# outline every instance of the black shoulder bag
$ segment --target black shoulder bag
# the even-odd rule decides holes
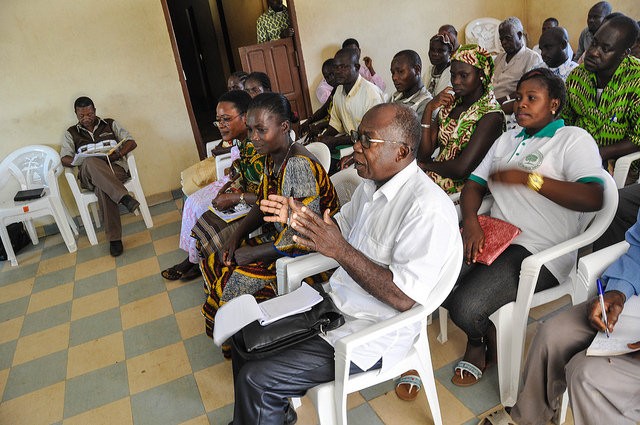
[[[308,311],[283,318],[264,327],[257,321],[250,323],[232,337],[233,344],[238,353],[244,358],[249,360],[267,357],[277,353],[293,345],[311,338],[317,335],[337,328],[344,324],[344,318],[333,302],[331,298],[320,285],[311,285],[319,291],[323,298],[321,302],[315,305]]]

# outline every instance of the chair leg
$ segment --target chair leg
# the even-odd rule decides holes
[[[64,212],[64,208],[60,200],[61,199],[51,199],[51,204],[52,208],[51,212],[68,249],[70,253],[77,251],[77,247],[74,236],[66,216]]]
[[[421,378],[422,384],[431,414],[433,419],[434,425],[442,425],[442,417],[437,393],[434,373],[431,360],[430,351],[426,350],[423,354],[424,356],[421,360],[421,369],[419,372]]]
[[[75,236],[78,236],[79,234],[78,226],[77,225],[71,216],[68,210],[64,204],[63,203],[63,207],[66,218],[72,231]]]
[[[337,425],[336,415],[339,413],[336,411],[336,407],[334,403],[334,386],[331,382],[327,384],[322,384],[321,386],[313,388],[307,392],[307,396],[311,399],[315,406],[319,425]]]
[[[153,221],[149,209],[146,199],[142,190],[135,190],[134,194],[136,198],[136,200],[140,203],[139,210],[143,217],[143,219],[147,228],[153,228]]]
[[[448,310],[443,307],[439,307],[438,311],[439,317],[440,332],[437,338],[438,341],[442,344],[446,343],[448,339]]]
[[[97,245],[98,243],[96,234],[91,217],[89,210],[91,205],[95,210],[95,204],[86,205],[79,202],[78,207],[81,219],[83,225],[88,239],[91,245]],[[97,212],[95,215],[97,216]]]
[[[568,390],[566,390],[561,397],[560,410],[556,412],[556,414],[552,420],[556,425],[561,425],[565,423],[568,409],[569,399]]]
[[[24,224],[29,235],[32,243],[33,245],[37,245],[39,242],[39,240],[35,226],[32,220],[28,219],[24,221]]]
[[[0,239],[2,243],[5,248],[6,255],[12,266],[17,266],[18,264],[15,254],[12,247],[10,238],[7,229],[6,225],[4,223],[0,223]]]
[[[506,407],[510,407],[515,404],[519,387],[522,358],[522,354],[524,346],[524,340],[525,324],[521,324],[518,320],[514,318],[514,309],[515,303],[513,302],[503,306],[497,311],[490,316],[490,320],[495,324],[497,337],[498,371],[499,386],[501,403]]]
[[[96,201],[95,203],[90,203],[88,207],[92,210],[91,211],[95,225],[96,229],[101,227],[101,220]]]

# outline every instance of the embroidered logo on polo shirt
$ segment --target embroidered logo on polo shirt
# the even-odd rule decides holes
[[[527,155],[521,160],[519,161],[519,165],[523,168],[527,170],[534,170],[538,168],[542,163],[544,156],[541,152],[537,150],[537,151],[531,153]]]

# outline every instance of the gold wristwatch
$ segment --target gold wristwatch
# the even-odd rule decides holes
[[[544,179],[542,175],[538,173],[534,172],[528,174],[527,185],[529,188],[537,192],[539,192],[542,187],[544,183]]]

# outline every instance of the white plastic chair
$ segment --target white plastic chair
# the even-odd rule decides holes
[[[613,177],[615,181],[617,188],[619,189],[624,187],[627,179],[627,176],[631,166],[631,163],[639,159],[640,159],[640,151],[628,154],[617,159],[614,166],[614,170]]]
[[[462,249],[455,251],[446,261],[442,278],[433,290],[428,305],[416,305],[411,309],[391,318],[341,339],[335,345],[335,381],[319,385],[309,390],[307,394],[316,406],[320,425],[347,424],[346,400],[349,394],[395,378],[408,370],[415,369],[419,373],[435,425],[443,424],[439,405],[426,328],[428,315],[442,303],[450,292],[457,279],[462,261]],[[352,355],[359,347],[397,330],[413,326],[419,322],[421,332],[407,356],[387,370],[374,370],[354,375],[349,375]],[[337,262],[318,253],[312,253],[285,263],[279,259],[276,264],[278,279],[278,285],[288,291],[296,289],[305,277],[337,267]]]
[[[61,198],[57,179],[63,169],[58,152],[47,146],[34,145],[23,147],[9,154],[0,164],[0,187],[5,188],[10,185],[12,176],[18,183],[20,190],[32,189],[45,187],[45,194],[42,198],[19,202],[12,201],[15,193],[11,193],[11,198],[0,203],[0,237],[12,266],[19,265],[11,245],[6,226],[12,223],[24,222],[34,246],[38,243],[38,237],[32,219],[49,215],[53,216],[69,252],[75,252],[77,248],[74,236],[78,231],[69,214]]]
[[[364,179],[358,175],[357,170],[352,167],[340,171],[329,177],[330,178],[336,190],[338,197],[341,206],[346,204],[351,198],[356,189]]]
[[[323,143],[319,142],[315,142],[309,144],[305,146],[309,152],[313,154],[322,166],[328,173],[331,162],[331,158],[330,151],[327,145]]]
[[[74,171],[72,167],[65,167],[65,176],[73,194],[88,238],[91,245],[97,245],[98,241],[89,211],[90,206],[91,207],[96,227],[100,227],[100,219],[96,205],[98,199],[93,191],[81,189]],[[141,213],[147,228],[153,228],[153,222],[140,181],[135,159],[133,153],[129,153],[125,156],[129,167],[129,172],[131,176],[124,184],[125,188],[134,194],[133,195],[140,204],[139,209],[134,213],[137,215]]]
[[[565,295],[570,295],[574,305],[586,301],[588,297],[588,289],[578,283],[577,272],[574,268],[565,281],[555,287],[535,293],[534,292],[541,267],[546,263],[565,254],[575,251],[594,242],[607,229],[615,214],[618,202],[618,195],[614,180],[608,173],[603,171],[602,176],[605,182],[603,208],[594,214],[587,214],[594,219],[583,218],[584,230],[571,239],[526,258],[522,263],[516,301],[506,304],[490,316],[490,320],[495,324],[497,332],[498,360],[498,372],[501,403],[505,406],[511,406],[515,404],[519,387],[521,366],[527,322],[530,309],[558,299]],[[439,310],[441,332],[437,339],[443,344],[447,339],[446,331],[447,310],[442,306]]]
[[[504,51],[500,42],[498,30],[501,21],[494,18],[486,17],[473,20],[465,27],[465,39],[467,44],[477,44],[484,48],[494,56]]]

